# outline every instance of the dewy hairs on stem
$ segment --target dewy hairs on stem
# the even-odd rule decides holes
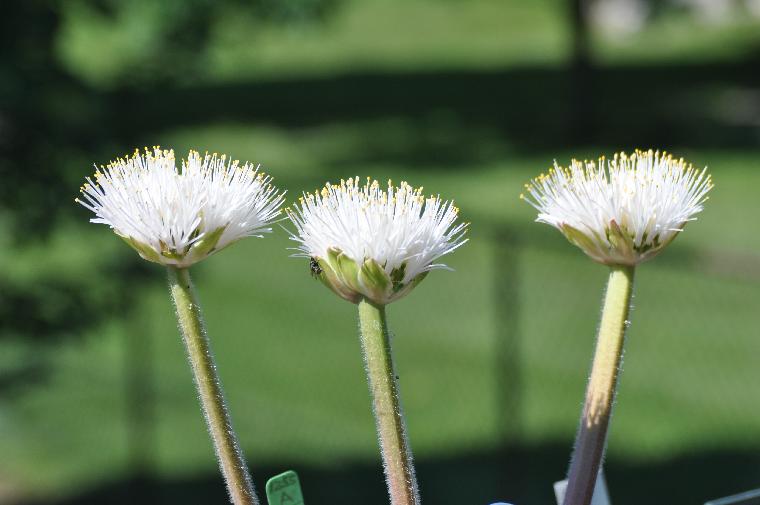
[[[573,161],[569,167],[555,166],[526,185],[528,196],[520,195],[539,211],[537,221],[549,224],[560,230],[570,242],[579,247],[594,260],[611,267],[592,367],[570,467],[564,505],[589,505],[605,450],[606,436],[616,391],[633,289],[634,270],[638,264],[655,256],[678,235],[702,208],[713,183],[705,170],[696,170],[682,159],[651,150],[646,152],[636,150],[632,155],[616,154],[611,161],[601,157],[598,163]]]
[[[199,304],[190,277],[188,267],[244,237],[270,232],[272,222],[279,214],[284,195],[270,184],[271,179],[252,165],[231,161],[224,155],[201,155],[193,150],[182,163],[181,170],[177,168],[173,151],[155,147],[114,162],[97,170],[81,189],[82,197],[76,200],[96,215],[90,222],[107,224],[144,259],[167,266],[170,291],[205,419],[232,503],[239,505],[255,505],[259,504],[226,404]]]
[[[433,269],[447,267],[433,262],[465,243],[466,223],[455,224],[459,210],[450,202],[444,202],[438,197],[424,198],[421,188],[415,189],[403,182],[397,188],[389,180],[386,188],[369,178],[362,185],[358,177],[327,186],[311,194],[304,194],[299,203],[286,212],[297,229],[290,237],[298,243],[296,256],[310,258],[310,272],[339,296],[358,305],[361,342],[385,473],[392,505],[415,505],[421,503],[401,403],[398,383],[392,356],[391,337],[386,318],[385,306],[407,294]]]

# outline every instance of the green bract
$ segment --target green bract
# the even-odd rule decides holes
[[[359,303],[362,298],[366,298],[379,305],[385,305],[401,298],[407,294],[428,274],[427,270],[403,284],[406,262],[388,274],[385,270],[383,265],[372,259],[366,259],[360,264],[336,248],[329,248],[325,258],[314,258],[320,267],[319,272],[315,274],[325,285],[342,298],[354,303]]]
[[[183,251],[179,251],[172,248],[162,241],[159,241],[159,250],[153,247],[142,243],[133,238],[124,236],[117,233],[123,240],[139,253],[142,258],[149,261],[169,266],[169,265],[184,268],[193,264],[203,259],[214,252],[219,241],[226,227],[219,227],[193,243]]]

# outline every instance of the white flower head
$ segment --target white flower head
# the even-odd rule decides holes
[[[409,292],[432,269],[447,267],[434,261],[465,243],[466,223],[455,224],[459,211],[452,202],[442,201],[439,196],[423,197],[422,188],[415,189],[403,181],[397,188],[390,180],[385,189],[376,181],[369,179],[362,185],[357,177],[337,184],[326,184],[322,190],[303,195],[299,204],[286,211],[297,229],[290,238],[298,243],[298,256],[311,258],[312,273],[317,276],[338,295],[357,304],[363,297],[383,305],[400,298]]]
[[[612,265],[635,265],[656,255],[682,231],[687,222],[695,220],[695,215],[700,212],[713,184],[705,169],[697,170],[682,159],[676,159],[666,153],[636,151],[632,155],[616,154],[611,161],[601,157],[598,162],[573,160],[568,168],[557,166],[526,184],[528,196],[520,195],[539,211],[537,221],[549,224],[560,230],[570,242],[576,245],[597,262]]]
[[[258,236],[271,230],[270,224],[280,213],[284,195],[271,185],[271,178],[252,165],[229,160],[225,155],[209,154],[202,155],[193,150],[177,169],[173,150],[162,150],[157,147],[152,150],[136,151],[133,156],[119,159],[97,170],[92,178],[87,178],[77,202],[96,214],[90,222],[107,224],[145,259],[157,263],[184,268],[246,236]]]

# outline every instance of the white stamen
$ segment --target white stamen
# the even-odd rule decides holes
[[[155,148],[141,153],[137,150],[132,157],[120,159],[97,171],[81,189],[83,199],[77,201],[97,215],[90,222],[107,224],[119,235],[155,252],[157,256],[148,258],[163,264],[186,267],[246,236],[258,236],[271,230],[270,224],[279,214],[284,195],[270,184],[271,179],[249,163],[241,164],[237,161],[231,161],[224,155],[203,155],[191,150],[180,171],[176,165],[173,151]],[[212,249],[200,255],[191,254],[194,246],[215,232],[220,234]]]
[[[556,163],[547,175],[542,174],[525,186],[530,196],[523,197],[539,211],[537,221],[549,224],[559,229],[574,243],[595,260],[607,264],[636,264],[652,257],[671,241],[695,215],[701,211],[707,194],[713,186],[710,175],[704,170],[696,170],[682,159],[675,159],[669,154],[650,151],[646,152],[638,151],[629,156],[624,153],[616,154],[612,160],[600,159],[598,165],[594,162],[573,160],[569,168],[560,167]]]
[[[298,232],[290,237],[298,243],[299,256],[325,258],[329,248],[336,248],[358,263],[371,259],[378,263],[388,275],[405,264],[403,284],[407,283],[423,272],[447,266],[433,263],[436,259],[452,251],[467,241],[464,237],[467,223],[454,224],[458,216],[458,209],[452,202],[442,201],[439,196],[423,197],[422,188],[414,189],[404,181],[396,188],[389,180],[386,190],[377,182],[369,179],[362,186],[357,177],[337,184],[327,184],[321,191],[304,195],[294,209],[287,211]]]

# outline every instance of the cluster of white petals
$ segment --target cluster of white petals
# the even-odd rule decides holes
[[[563,232],[568,239],[597,261],[606,264],[634,265],[652,257],[671,241],[696,214],[701,211],[708,192],[714,186],[706,169],[697,170],[683,160],[674,158],[670,154],[651,151],[637,151],[629,156],[624,153],[616,154],[612,160],[601,158],[598,162],[573,160],[568,169],[557,165],[525,186],[529,196],[520,195],[539,211],[537,221],[549,224]]]
[[[288,213],[297,230],[290,238],[298,242],[298,255],[325,261],[331,264],[330,257],[339,254],[360,267],[367,261],[373,261],[394,284],[395,292],[408,285],[422,274],[436,268],[447,268],[434,261],[465,243],[466,223],[455,224],[459,209],[451,202],[443,201],[439,196],[423,197],[422,188],[415,189],[403,181],[397,188],[389,180],[386,188],[368,178],[363,185],[357,177],[337,184],[328,184],[320,191],[304,195]],[[367,297],[372,288],[364,289],[362,276],[352,288]],[[377,301],[387,301],[394,297],[392,288],[388,295]],[[354,284],[350,279],[347,284]]]
[[[271,230],[270,224],[279,214],[284,195],[270,184],[271,179],[249,163],[242,164],[228,159],[225,155],[209,154],[202,155],[192,150],[178,169],[173,151],[155,148],[144,152],[136,151],[132,157],[119,159],[97,170],[93,178],[87,178],[77,201],[96,215],[90,222],[106,224],[129,243],[146,259],[162,264],[186,267],[246,236],[258,236]]]

